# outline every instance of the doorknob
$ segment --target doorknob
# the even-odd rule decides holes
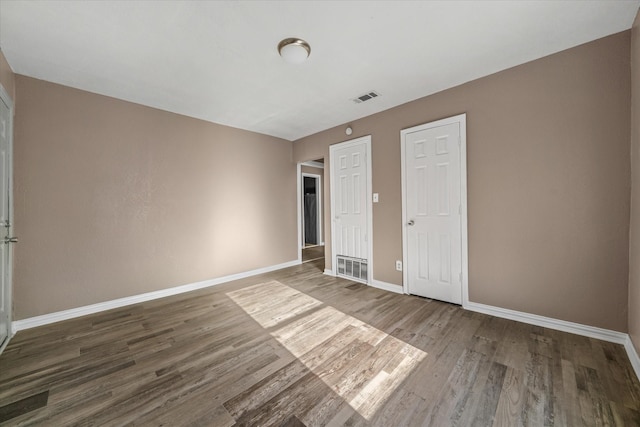
[[[4,238],[4,243],[7,244],[12,243],[16,243],[18,242],[18,238],[16,237],[8,237],[8,236]]]
[[[415,221],[412,219],[408,221],[407,225],[412,226],[415,224]]]

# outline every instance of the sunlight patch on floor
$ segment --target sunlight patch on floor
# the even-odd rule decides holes
[[[227,293],[228,296],[264,328],[274,328],[288,320],[282,327],[271,332],[272,336],[362,416],[369,420],[393,392],[411,372],[416,365],[426,357],[427,353],[334,308],[314,298],[276,281],[271,281]]]

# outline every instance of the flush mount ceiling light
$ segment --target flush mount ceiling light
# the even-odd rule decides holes
[[[288,38],[281,41],[278,45],[278,51],[281,57],[288,63],[297,64],[304,62],[310,54],[311,50],[310,45],[304,40],[297,38]]]

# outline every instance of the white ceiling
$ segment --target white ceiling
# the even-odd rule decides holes
[[[218,123],[294,140],[522,63],[630,28],[640,5],[640,0],[622,1],[333,1],[18,1],[0,0],[0,46],[14,72]],[[311,43],[311,57],[301,65],[285,64],[277,54],[277,42],[288,37],[300,37]],[[382,96],[357,105],[351,99],[374,89]]]

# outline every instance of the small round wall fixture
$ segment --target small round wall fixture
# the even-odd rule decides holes
[[[310,45],[304,40],[297,38],[287,38],[278,43],[278,51],[281,57],[288,63],[297,64],[304,62],[309,57],[311,50]]]
[[[350,126],[348,126],[345,131],[345,134],[349,136],[353,133],[352,127]]]

